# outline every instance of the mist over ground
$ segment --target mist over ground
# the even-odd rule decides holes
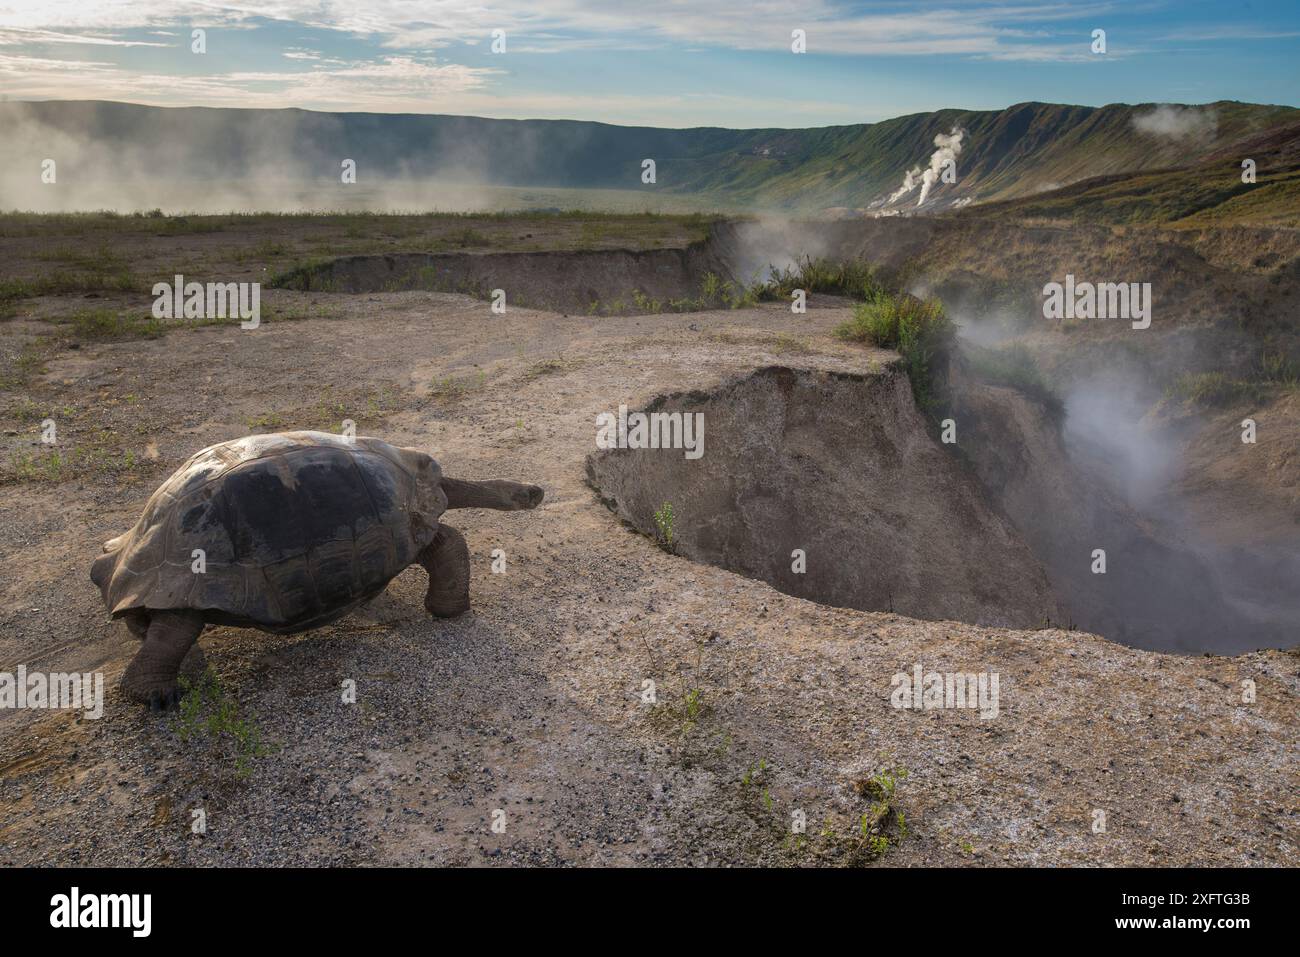
[[[1238,538],[1223,540],[1202,519],[1184,481],[1195,467],[1187,456],[1188,420],[1168,414],[1168,386],[1189,369],[1215,369],[1225,350],[1223,329],[1173,328],[1154,331],[1139,356],[1063,335],[1034,309],[979,308],[973,292],[948,283],[943,291],[958,332],[953,363],[970,368],[972,354],[1024,349],[1063,409],[1058,422],[1041,412],[1044,435],[1034,453],[1059,459],[1059,471],[1026,478],[1037,503],[1055,507],[1027,509],[1004,496],[1002,503],[1047,568],[1069,625],[1142,647],[1172,651],[1234,653],[1261,647],[1288,647],[1296,643],[1300,609],[1300,536],[1282,529],[1270,540],[1246,545]],[[853,240],[819,225],[768,216],[739,227],[732,259],[741,275],[763,277],[769,269],[784,270],[804,259],[853,257]],[[923,274],[908,279],[908,290],[923,297],[934,294],[934,284]],[[1012,427],[1010,417],[993,428],[989,443],[1036,440],[997,431]],[[978,375],[955,377],[955,389],[981,388]],[[1093,549],[1106,550],[1106,574],[1093,571]],[[1252,348],[1245,332],[1226,332],[1243,350]],[[953,397],[960,436],[962,396]],[[986,489],[995,501],[1003,491],[994,485]]]

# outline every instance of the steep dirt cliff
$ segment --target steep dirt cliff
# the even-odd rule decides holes
[[[676,548],[684,555],[766,581],[786,593],[842,607],[894,611],[920,618],[953,619],[1007,627],[1039,627],[1059,617],[1042,567],[1011,524],[987,505],[983,491],[951,453],[942,449],[914,404],[905,373],[892,369],[866,374],[838,374],[794,367],[770,367],[731,382],[714,392],[664,395],[644,409],[649,414],[699,414],[705,423],[707,453],[696,460],[660,449],[620,449],[593,453],[588,460],[589,479],[619,516],[645,534],[657,534],[654,512],[666,502],[674,507]],[[797,549],[803,551],[807,569],[798,570]]]

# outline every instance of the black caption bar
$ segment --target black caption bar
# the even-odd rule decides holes
[[[1074,870],[873,868],[853,871],[693,870],[586,871],[416,870],[145,870],[69,869],[0,871],[0,895],[7,941],[77,935],[80,944],[111,942],[128,947],[202,939],[204,945],[318,941],[332,946],[456,925],[495,937],[505,929],[530,926],[550,937],[559,931],[558,919],[579,938],[598,929],[650,928],[681,908],[739,933],[752,921],[824,926],[826,921],[868,919],[862,929],[883,942],[903,928],[933,927],[937,921],[967,933],[1005,934],[1025,930],[1055,934],[1072,941],[1102,937],[1185,941],[1193,935],[1227,945],[1281,932],[1289,872],[1272,870]]]

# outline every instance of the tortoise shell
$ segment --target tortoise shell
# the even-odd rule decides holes
[[[446,504],[438,463],[427,454],[369,438],[350,439],[321,432],[292,432],[252,436],[215,445],[198,452],[154,492],[133,530],[106,543],[90,574],[114,618],[139,609],[194,609],[211,622],[251,626],[278,632],[300,631],[336,619],[383,590],[433,539]]]

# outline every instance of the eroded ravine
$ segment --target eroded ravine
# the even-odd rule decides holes
[[[712,392],[663,396],[646,407],[647,414],[701,413],[706,424],[705,453],[695,460],[674,449],[616,449],[593,452],[587,463],[589,481],[622,519],[649,536],[657,532],[653,513],[666,502],[674,506],[676,547],[682,555],[764,580],[786,593],[837,606],[1029,629],[1059,619],[1044,570],[1009,521],[992,509],[966,469],[934,441],[913,402],[906,374],[893,369],[854,375],[773,366],[733,381]],[[803,552],[807,568],[799,572],[797,550]]]
[[[639,411],[648,416],[699,415],[705,427],[704,452],[697,457],[669,448],[620,448],[597,451],[587,458],[587,480],[620,519],[647,536],[664,538],[655,513],[667,504],[673,510],[673,549],[681,555],[767,582],[785,593],[840,607],[1018,628],[1065,627],[1090,631],[1135,647],[1185,653],[1233,653],[1288,644],[1285,622],[1276,615],[1248,617],[1201,550],[1171,527],[1132,508],[1093,465],[1070,454],[1059,421],[1014,389],[991,386],[962,375],[954,376],[953,421],[961,423],[956,443],[944,444],[914,403],[905,372],[895,368],[852,374],[780,365],[761,369],[709,391],[661,395]]]

